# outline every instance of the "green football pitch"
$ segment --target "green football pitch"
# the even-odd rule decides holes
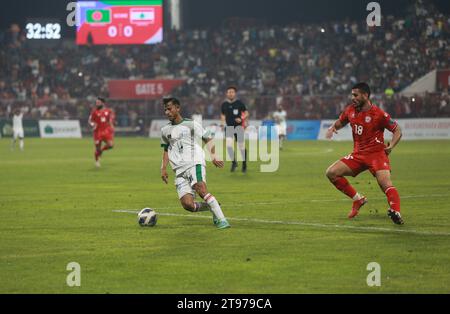
[[[279,171],[272,173],[260,173],[258,163],[250,163],[248,173],[230,173],[228,162],[225,169],[215,169],[210,162],[207,167],[208,188],[220,202],[233,228],[219,231],[214,227],[209,213],[193,214],[182,210],[173,184],[165,185],[160,178],[161,151],[158,140],[117,138],[115,150],[105,153],[100,170],[94,167],[92,140],[87,138],[80,140],[60,140],[26,139],[25,152],[10,150],[8,138],[0,141],[0,293],[216,293],[220,294],[273,293],[450,293],[450,141],[401,142],[391,157],[393,181],[401,195],[404,226],[395,226],[386,215],[387,201],[368,172],[349,181],[370,200],[355,220],[349,221],[346,216],[352,204],[326,180],[325,170],[332,162],[351,152],[352,142],[288,142],[281,153]],[[158,213],[158,223],[153,229],[138,226],[135,211],[145,207],[155,208]],[[66,267],[71,261],[80,264],[80,287],[69,287],[65,280],[72,271]],[[380,286],[369,287],[366,280],[373,270],[367,267],[372,261],[380,265]]]

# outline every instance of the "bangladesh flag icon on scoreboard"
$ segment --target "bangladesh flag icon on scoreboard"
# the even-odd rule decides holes
[[[97,9],[86,10],[86,19],[87,23],[93,24],[98,23],[111,23],[111,10]]]

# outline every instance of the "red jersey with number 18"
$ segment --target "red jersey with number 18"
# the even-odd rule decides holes
[[[385,146],[384,141],[384,130],[387,129],[391,132],[394,132],[398,125],[397,122],[391,119],[390,115],[375,105],[371,103],[371,106],[369,110],[360,112],[355,109],[354,105],[347,106],[339,118],[340,122],[344,125],[350,124],[354,142],[354,148],[353,153],[365,154],[369,154],[377,152],[384,151]]]
[[[90,119],[90,120],[96,124],[95,132],[112,131],[113,131],[113,129],[112,125],[114,122],[115,117],[114,113],[111,109],[107,108],[105,108],[98,110],[99,109],[95,109],[91,112]]]

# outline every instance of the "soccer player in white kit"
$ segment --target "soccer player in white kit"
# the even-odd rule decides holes
[[[211,155],[212,163],[219,168],[223,168],[224,162],[217,159],[215,155],[215,149],[211,134],[203,128],[201,124],[192,120],[183,118],[180,113],[180,103],[178,99],[174,98],[167,98],[163,100],[165,114],[171,123],[161,128],[161,145],[164,149],[162,160],[161,173],[161,178],[168,185],[168,180],[167,165],[170,163],[172,169],[175,173],[175,183],[179,198],[183,208],[190,212],[211,211],[213,215],[213,223],[219,229],[229,228],[230,226],[221,209],[220,205],[213,195],[208,192],[206,184],[206,166],[204,152],[201,145],[201,141],[206,143],[208,150]],[[205,202],[201,203],[195,202],[195,198],[196,192]]]
[[[23,117],[23,113],[18,109],[17,108],[14,112],[13,117],[13,137],[11,145],[11,149],[14,149],[16,143],[18,139],[19,141],[19,146],[21,151],[25,150],[24,149],[24,138],[23,121],[22,123]]]
[[[283,142],[285,138],[286,140],[287,130],[287,125],[286,121],[287,115],[286,111],[283,109],[282,105],[278,105],[278,110],[273,113],[273,119],[275,120],[277,133],[279,137],[279,141],[280,149],[284,148],[283,147]]]

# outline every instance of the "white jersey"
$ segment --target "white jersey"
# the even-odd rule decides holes
[[[285,110],[280,111],[282,112],[278,111],[277,111],[273,113],[273,117],[276,123],[277,124],[279,125],[283,123],[285,124],[286,122],[287,114]]]
[[[15,131],[19,131],[23,130],[23,125],[22,121],[23,117],[23,113],[21,113],[17,115],[15,113],[13,116],[13,130]]]
[[[208,139],[212,138],[210,132],[204,129],[201,124],[189,119],[184,119],[181,123],[174,125],[170,123],[161,128],[161,146],[168,150],[170,164],[177,176],[189,169],[197,165],[201,165],[206,166],[204,152],[202,148],[202,139]]]
[[[276,125],[276,128],[278,135],[282,135],[286,136],[287,134],[287,121],[286,123],[287,114],[285,110],[281,110],[283,111],[277,111],[273,113],[273,117],[275,121]]]

